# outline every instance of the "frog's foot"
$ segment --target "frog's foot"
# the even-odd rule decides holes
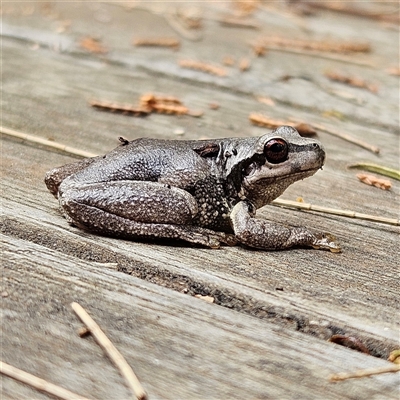
[[[334,237],[328,234],[315,234],[304,227],[288,227],[260,219],[254,218],[254,207],[249,203],[242,201],[235,205],[230,215],[235,235],[242,244],[252,247],[268,250],[278,250],[285,249],[296,246],[301,247],[306,246],[318,249],[326,249],[335,252],[340,252],[341,250],[339,245]]]
[[[339,253],[341,252],[341,248],[335,236],[328,233],[317,233],[319,234],[315,234],[315,239],[312,245],[312,247],[316,249],[329,250],[334,253]]]

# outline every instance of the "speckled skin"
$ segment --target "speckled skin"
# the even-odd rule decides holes
[[[284,192],[289,185],[298,180],[312,175],[324,164],[325,154],[323,148],[317,141],[301,137],[292,127],[282,127],[259,138],[234,138],[203,141],[177,141],[146,139],[139,139],[129,142],[123,140],[121,145],[106,155],[84,160],[55,169],[47,173],[45,180],[47,187],[59,201],[64,214],[69,222],[79,227],[104,234],[129,238],[165,238],[180,239],[210,247],[219,247],[220,242],[232,245],[238,242],[253,247],[272,250],[288,248],[294,246],[308,246],[339,251],[339,247],[333,238],[314,234],[306,228],[289,228],[255,218],[255,210],[267,204]]]

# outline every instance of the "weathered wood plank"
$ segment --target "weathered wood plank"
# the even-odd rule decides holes
[[[2,252],[6,255],[3,276],[3,289],[9,293],[3,300],[2,343],[4,360],[88,397],[107,398],[126,398],[128,393],[116,372],[93,341],[79,338],[75,332],[80,325],[68,304],[73,301],[81,302],[104,329],[135,370],[151,398],[244,398],[373,398],[397,398],[398,377],[393,375],[333,384],[327,381],[329,373],[388,364],[383,361],[285,329],[233,311],[228,313],[222,308],[119,273],[97,264],[86,261],[25,241],[2,235]],[[11,397],[16,385],[10,379],[3,379],[3,395]],[[299,386],[291,385],[292,381],[302,382]]]
[[[1,231],[5,234],[3,285],[10,294],[2,300],[3,355],[8,362],[81,393],[102,398],[124,398],[128,396],[122,380],[92,340],[81,340],[73,334],[79,324],[69,308],[70,300],[81,300],[134,366],[153,398],[397,398],[398,374],[330,385],[325,378],[332,372],[383,364],[385,362],[323,342],[333,333],[353,334],[362,339],[373,354],[384,358],[398,343],[398,227],[317,214],[267,207],[260,212],[261,217],[293,225],[305,225],[336,234],[342,243],[344,252],[340,255],[301,249],[270,253],[239,248],[225,248],[215,251],[173,243],[139,243],[101,237],[70,227],[57,211],[57,204],[43,185],[44,172],[73,158],[8,139],[2,141],[1,183],[2,197]],[[192,42],[190,32],[177,33],[170,17],[175,11],[186,12],[195,3],[145,3],[129,11],[118,3],[3,3],[2,8],[2,125],[100,154],[116,146],[118,137],[196,138],[260,135],[263,129],[249,125],[248,116],[251,111],[263,111],[277,119],[294,118],[328,125],[381,148],[380,156],[321,132],[319,136],[328,153],[327,165],[316,176],[289,188],[283,197],[294,200],[301,195],[306,202],[394,218],[399,216],[400,182],[393,182],[392,191],[384,191],[358,183],[354,172],[346,169],[347,164],[365,160],[399,169],[398,79],[385,71],[398,56],[397,31],[388,24],[325,12],[306,19],[265,3],[253,15],[261,30],[223,28],[218,19],[233,10],[228,3],[195,4],[204,26],[193,34],[202,40]],[[302,38],[370,41],[373,52],[336,59],[272,50],[264,58],[254,58],[249,45],[259,37],[271,34]],[[146,91],[179,96],[189,108],[205,110],[203,117],[155,115],[140,119],[97,111],[87,105],[91,98],[133,103]],[[251,70],[241,73],[237,67],[227,67],[229,76],[222,78],[178,67],[181,57],[221,63],[225,55],[250,58]],[[131,47],[131,38],[151,35],[180,37],[180,51]],[[333,83],[322,74],[329,69],[344,71],[378,85],[377,93]],[[79,47],[80,38],[97,35],[110,50],[106,55],[89,54]],[[47,398],[7,378],[4,395],[10,398]],[[189,295],[200,293],[214,296],[216,304],[209,305]],[[276,105],[270,107],[255,100],[258,95],[270,98]],[[219,110],[209,110],[210,102],[220,103]],[[388,5],[370,3],[386,13]],[[106,263],[114,263],[118,271],[106,269]]]
[[[340,255],[299,249],[286,252],[266,252],[234,248],[224,248],[216,251],[165,244],[151,245],[97,236],[69,226],[59,213],[56,202],[42,183],[43,172],[56,156],[7,141],[2,143],[8,155],[17,154],[27,164],[21,171],[32,170],[31,176],[19,179],[17,184],[6,175],[2,182],[4,190],[3,211],[3,232],[33,241],[49,248],[60,249],[65,253],[77,255],[81,258],[103,262],[117,262],[120,269],[154,282],[182,291],[213,295],[219,304],[262,318],[269,318],[291,329],[315,334],[326,340],[332,333],[345,332],[359,335],[367,340],[373,353],[384,356],[395,346],[398,339],[398,323],[395,317],[398,311],[398,271],[394,253],[388,250],[394,247],[398,237],[398,227],[382,226],[370,223],[297,212],[273,208],[267,218],[290,223],[302,223],[328,230],[335,220],[335,229],[344,243],[344,253]],[[42,159],[45,153],[48,157],[41,167],[31,170],[29,158]],[[6,156],[4,165],[12,165],[12,158]],[[364,247],[361,240],[363,236],[368,238],[368,245]]]

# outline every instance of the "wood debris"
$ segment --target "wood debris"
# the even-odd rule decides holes
[[[17,131],[0,125],[0,133],[4,134],[11,137],[20,139],[29,143],[47,147],[48,148],[63,152],[67,154],[84,158],[90,158],[98,155],[96,154],[76,148],[75,148],[40,137],[36,135],[29,134],[24,132]]]
[[[340,335],[338,334],[333,336],[327,341],[338,344],[345,347],[367,354],[371,354],[370,353],[368,349],[361,341],[361,340],[353,336]]]
[[[332,135],[340,138],[346,141],[368,150],[376,154],[377,154],[381,153],[379,148],[375,146],[358,139],[348,134],[339,131],[321,124],[315,124],[314,122],[313,127],[318,130],[323,131]]]
[[[235,0],[231,3],[234,8],[236,13],[240,16],[245,16],[254,13],[261,5],[261,1],[259,0]]]
[[[194,297],[198,298],[209,303],[214,303],[215,300],[214,297],[210,296],[202,295],[198,294],[197,293]]]
[[[178,98],[170,96],[157,96],[153,94],[143,94],[140,99],[140,106],[150,112],[156,112],[160,113],[181,115],[189,113],[189,109],[183,105],[181,101]]]
[[[315,136],[317,132],[312,126],[306,123],[300,122],[296,122],[294,123],[289,121],[285,121],[273,119],[266,116],[260,113],[252,113],[249,115],[249,119],[253,124],[273,129],[286,125],[291,126],[297,130],[301,136],[306,136],[308,137]]]
[[[274,101],[274,100],[269,97],[261,96],[257,96],[256,99],[259,102],[265,104],[269,106],[274,106],[276,105]]]
[[[250,29],[258,30],[260,29],[260,25],[255,21],[251,19],[244,19],[240,17],[232,16],[228,16],[221,18],[219,21],[222,26],[235,28],[239,28]]]
[[[383,223],[396,226],[400,226],[400,220],[397,218],[390,218],[382,217],[374,215],[359,213],[354,211],[349,210],[337,209],[306,203],[288,200],[280,199],[274,199],[271,204],[275,206],[308,211],[314,211],[328,214],[357,219],[375,222]]]
[[[337,2],[339,1],[333,2],[316,1],[308,2],[304,3],[311,9],[316,9],[327,10],[345,14],[355,16],[367,18],[381,21],[397,23],[400,19],[398,13],[398,9],[394,9],[392,13],[382,13],[369,10],[363,9],[359,7],[355,7],[349,2],[343,1]]]
[[[82,396],[69,391],[63,388],[31,374],[12,366],[4,362],[0,361],[0,373],[7,376],[24,383],[40,391],[51,395],[61,399],[68,400],[89,400]]]
[[[372,175],[360,173],[356,175],[359,180],[364,183],[368,185],[377,187],[383,190],[387,190],[391,189],[392,184],[389,180],[376,177]]]
[[[263,56],[267,53],[267,49],[266,46],[261,43],[255,43],[251,45],[253,51],[256,56],[259,57]]]
[[[147,395],[138,379],[128,363],[122,355],[104,333],[99,326],[82,307],[78,303],[74,302],[70,305],[79,318],[86,326],[90,331],[91,334],[110,359],[119,370],[126,382],[129,388],[138,400],[143,400],[147,399]]]
[[[179,61],[179,65],[184,68],[192,69],[197,70],[218,76],[222,77],[227,75],[227,71],[225,68],[211,64],[193,60],[185,59]]]
[[[186,29],[201,29],[202,27],[202,11],[200,8],[196,7],[187,7],[183,8],[179,8],[176,13],[176,15],[181,21],[185,26]]]
[[[258,43],[258,47],[262,45],[268,48],[274,47],[283,48],[289,48],[320,52],[341,53],[347,54],[350,53],[367,53],[371,51],[371,47],[369,43],[353,42],[327,41],[306,39],[292,39],[276,36],[262,38]]]
[[[395,364],[387,367],[375,368],[360,370],[353,373],[343,373],[335,374],[330,376],[330,381],[334,382],[339,381],[345,380],[353,378],[359,378],[371,376],[386,373],[392,373],[399,372],[400,370],[400,366],[399,364]]]
[[[400,170],[398,170],[380,165],[375,164],[371,163],[355,163],[357,164],[352,164],[347,166],[347,168],[352,169],[360,169],[371,172],[377,173],[384,176],[392,178],[398,180],[400,180]]]
[[[242,72],[246,71],[250,69],[250,60],[247,58],[242,58],[239,62],[239,68],[241,72]]]
[[[351,76],[332,71],[327,71],[324,75],[331,80],[334,81],[342,83],[355,87],[360,88],[364,88],[372,92],[373,93],[377,93],[378,89],[377,85],[372,84],[359,77]]]
[[[172,38],[166,38],[160,37],[162,38],[139,38],[134,40],[133,43],[135,46],[152,47],[166,47],[171,48],[177,50],[180,46],[180,42],[178,39]]]
[[[81,39],[79,43],[80,47],[88,51],[89,52],[97,54],[104,54],[108,53],[108,49],[101,43],[100,39],[88,36]]]
[[[144,116],[150,113],[148,109],[141,106],[135,106],[131,104],[125,103],[121,103],[99,100],[92,100],[88,103],[93,107],[102,110],[107,111],[133,115],[136,116]]]
[[[171,96],[158,96],[150,93],[148,94],[143,94],[140,98],[139,105],[136,105],[124,103],[119,103],[106,101],[92,100],[89,102],[91,106],[104,111],[117,112],[124,114],[129,114],[135,116],[145,116],[153,112],[167,114],[182,115],[186,114],[195,117],[200,117],[204,113],[199,110],[189,110],[178,98]]]
[[[396,349],[392,351],[391,351],[388,358],[388,361],[392,362],[396,364],[400,364],[400,349]]]

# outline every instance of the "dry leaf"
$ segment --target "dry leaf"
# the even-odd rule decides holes
[[[372,175],[360,173],[356,175],[359,180],[364,183],[368,185],[377,187],[384,190],[389,190],[392,186],[390,181],[386,179],[379,178]]]

